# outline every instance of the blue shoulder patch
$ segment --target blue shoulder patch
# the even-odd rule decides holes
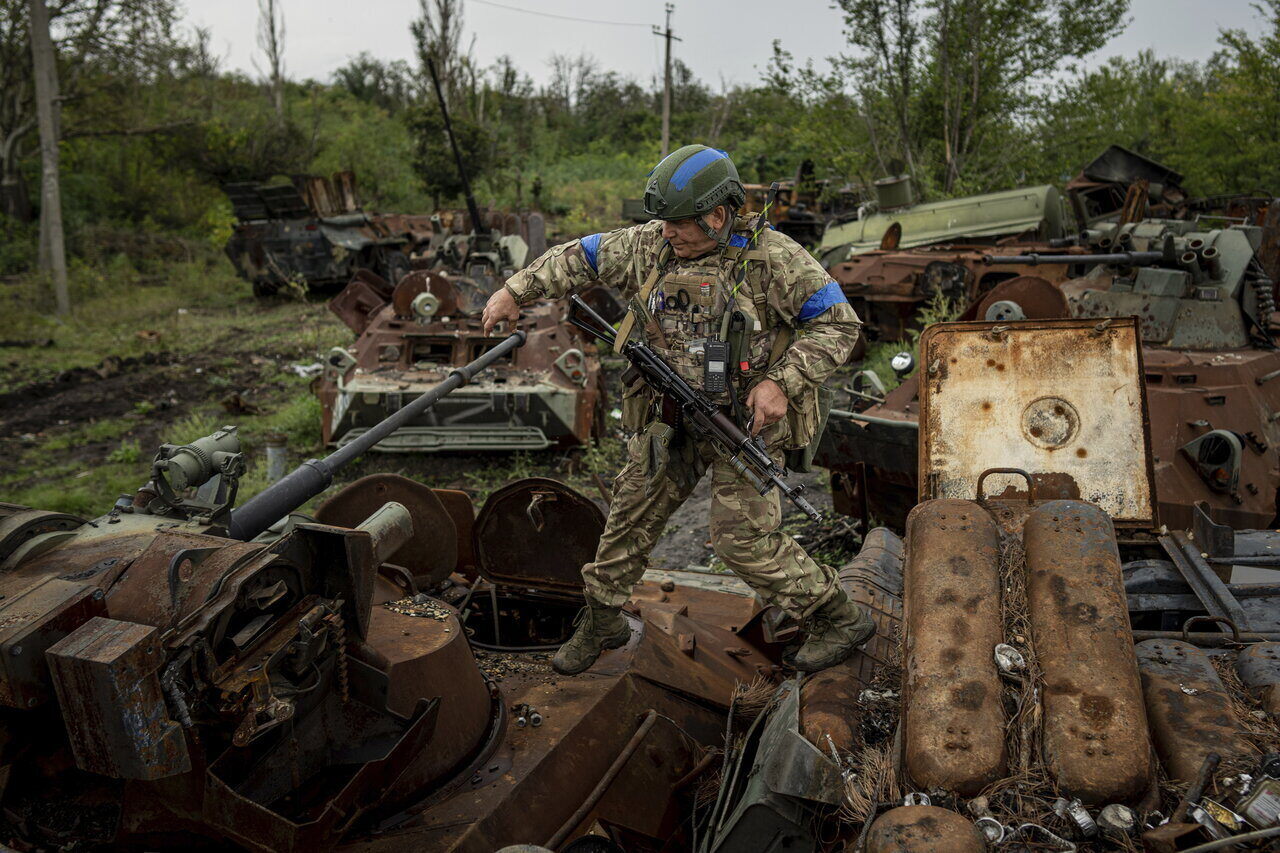
[[[583,250],[584,257],[593,271],[598,273],[597,257],[600,241],[603,235],[602,233],[597,233],[581,238],[580,243]]]
[[[728,242],[730,246],[737,247],[744,247],[748,245],[748,238],[742,235],[735,234],[731,235]]]
[[[806,322],[819,316],[833,306],[848,301],[838,282],[830,281],[825,286],[814,293],[806,300],[797,317],[799,322]]]

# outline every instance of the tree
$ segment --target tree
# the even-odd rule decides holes
[[[282,7],[279,6],[277,0],[259,0],[259,19],[258,44],[265,54],[267,69],[265,76],[267,88],[278,120],[284,121],[284,67],[283,58],[285,26]]]
[[[399,112],[411,103],[413,96],[412,72],[404,61],[382,62],[367,52],[361,52],[333,73],[333,80],[336,85],[344,89],[358,99],[378,106],[391,113]]]
[[[56,115],[58,95],[56,60],[49,30],[49,16],[44,0],[30,0],[30,38],[32,49],[32,62],[42,161],[42,193],[40,243],[40,267],[51,274],[55,290],[57,313],[64,316],[70,312],[59,175],[59,141]]]
[[[79,105],[120,78],[149,79],[184,46],[173,35],[173,22],[176,18],[175,0],[62,0],[48,10],[57,61],[61,105]],[[32,209],[20,166],[32,153],[36,120],[34,82],[30,43],[28,0],[0,0],[0,213],[26,221]],[[90,126],[63,121],[57,129],[60,139],[91,133],[144,133],[149,129],[120,123],[110,110],[94,112]],[[116,110],[128,114],[117,101]]]
[[[857,98],[879,160],[901,159],[918,181],[939,186],[945,194],[988,180],[993,172],[1007,173],[1008,140],[1033,98],[1034,86],[1065,70],[1074,70],[1072,62],[1091,54],[1122,29],[1129,0],[1051,0],[1031,5],[1020,0],[838,0],[853,53],[839,58],[836,73]]]

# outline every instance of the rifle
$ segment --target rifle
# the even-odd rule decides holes
[[[774,487],[812,520],[821,521],[823,516],[802,496],[804,486],[790,486],[784,478],[785,470],[768,455],[762,440],[750,436],[722,411],[718,405],[690,385],[647,344],[632,340],[623,345],[621,352],[649,386],[676,404],[693,434],[707,438],[726,456],[731,466],[764,496]],[[574,325],[611,346],[615,345],[616,331],[578,296],[574,295],[570,297],[572,308],[569,319]]]

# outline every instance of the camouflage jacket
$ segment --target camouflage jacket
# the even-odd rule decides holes
[[[741,394],[767,376],[777,382],[789,399],[790,447],[808,443],[816,427],[818,387],[850,356],[861,323],[839,287],[809,253],[787,236],[771,230],[762,234],[759,247],[746,252],[746,278],[733,299],[734,310],[742,312],[752,327],[743,356]],[[728,250],[693,259],[669,258],[647,304],[663,332],[659,341],[651,327],[644,332],[650,345],[696,387],[701,387],[702,360],[696,344],[717,329],[734,284],[736,266],[745,248],[751,220],[738,218]],[[638,293],[654,268],[665,245],[660,220],[558,245],[509,278],[506,286],[520,306],[542,298],[559,299],[572,290],[596,282],[616,287],[627,302]],[[777,335],[788,332],[791,342],[773,364],[768,361]],[[629,419],[624,397],[624,422]]]

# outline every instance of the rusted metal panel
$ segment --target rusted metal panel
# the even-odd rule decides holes
[[[887,666],[892,659],[902,622],[902,566],[904,547],[902,540],[883,527],[869,531],[857,556],[839,571],[840,584],[852,600],[866,610],[876,623],[876,633],[865,646],[845,662],[809,676],[802,684],[800,718],[803,735],[819,749],[829,748],[827,740],[843,753],[852,752],[860,743],[859,726],[865,705],[860,700],[861,692],[873,682],[877,667]]]
[[[412,517],[414,536],[394,554],[386,561],[410,570],[420,586],[437,583],[447,577],[458,565],[457,533],[451,517],[433,490],[427,486],[397,474],[384,473],[368,475],[346,486],[324,502],[316,511],[315,518],[323,524],[354,528],[388,501],[395,501],[407,507]]]
[[[966,500],[932,500],[915,507],[907,521],[907,556],[904,580],[906,636],[903,697],[904,758],[907,775],[922,788],[941,787],[971,797],[1006,774],[1007,756],[1001,686],[991,649],[1002,640],[1000,607],[999,540],[996,524],[981,506]]]
[[[187,772],[192,768],[183,729],[169,717],[157,672],[164,661],[157,628],[100,617],[94,617],[47,651],[53,683],[76,763],[82,770],[107,776],[131,779],[156,779]]]
[[[506,486],[490,495],[476,519],[473,536],[473,544],[481,576],[492,582],[576,592],[582,589],[581,567],[593,558],[604,526],[604,516],[596,504],[563,483],[545,478],[527,478]]]
[[[373,608],[366,644],[352,650],[352,656],[382,672],[386,692],[374,706],[406,718],[411,716],[419,701],[425,697],[445,693],[448,699],[440,704],[437,728],[448,736],[435,739],[430,750],[417,761],[404,780],[404,790],[386,792],[388,796],[408,795],[446,777],[479,749],[495,723],[496,704],[501,699],[491,695],[491,690],[477,666],[464,630],[451,608],[439,606],[448,615],[441,619],[406,615],[382,606]],[[438,685],[449,685],[443,692]]]
[[[1236,668],[1242,682],[1245,686],[1260,702],[1264,711],[1273,716],[1280,716],[1280,643],[1272,642],[1252,644],[1241,650],[1236,659]]]
[[[895,807],[877,818],[870,828],[866,842],[866,853],[980,853],[987,849],[985,838],[973,823],[956,812],[929,805]]]
[[[1143,364],[1136,323],[1132,318],[1118,318],[1102,323],[1080,320],[1030,321],[1004,325],[982,322],[947,323],[932,325],[921,338],[921,420],[919,462],[921,499],[973,497],[980,472],[995,468],[1017,468],[1030,473],[1036,498],[1076,498],[1096,504],[1118,524],[1150,527],[1155,518],[1155,490],[1145,397],[1142,384]],[[1026,495],[1024,481],[997,474],[988,492],[1005,499]]]
[[[1151,782],[1150,745],[1141,686],[1131,640],[1120,560],[1111,522],[1099,508],[1079,501],[1052,501],[1031,512],[1024,529],[1029,613],[1036,654],[1043,673],[1044,741],[1045,763],[1065,795],[1090,804],[1132,800],[1146,792]]]
[[[678,613],[650,610],[646,615],[638,641],[633,637],[632,652],[627,656],[621,651],[606,654],[595,669],[606,669],[623,661],[624,657],[631,657],[631,671],[655,684],[727,709],[737,683],[749,683],[761,676],[769,677],[774,672],[774,665],[757,650],[747,645],[736,635]]]
[[[85,583],[51,578],[26,592],[5,601],[0,614],[0,703],[10,707],[26,709],[34,708],[53,698],[45,651],[94,616],[104,614],[106,610],[101,592]]]
[[[1207,655],[1200,649],[1188,643],[1175,640],[1148,640],[1135,645],[1151,732],[1161,762],[1170,778],[1186,783],[1194,779],[1208,753],[1216,752],[1225,760],[1232,756],[1249,754],[1251,749],[1241,736],[1239,722],[1234,718],[1228,693]]]

